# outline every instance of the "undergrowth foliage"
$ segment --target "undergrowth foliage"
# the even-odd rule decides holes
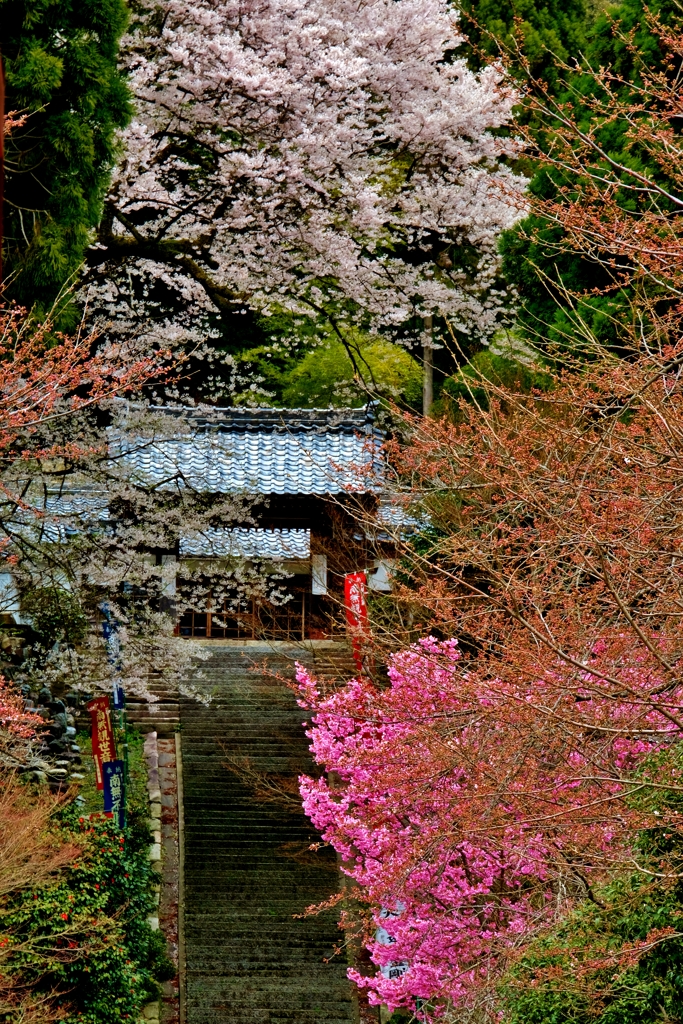
[[[0,991],[0,1020],[14,1021],[19,1006],[38,1015],[44,1011],[71,1024],[106,1024],[138,1018],[142,1005],[158,995],[158,982],[176,973],[166,954],[164,937],[151,929],[145,918],[154,911],[151,868],[148,856],[149,828],[141,813],[122,831],[105,817],[80,818],[73,805],[63,810],[55,827],[55,839],[68,844],[71,855],[68,866],[52,879],[17,889],[0,907],[0,973],[3,979]]]
[[[512,1024],[540,1024],[549,1020],[562,1024],[580,1024],[593,1020],[605,1024],[639,1024],[643,1021],[679,1021],[683,995],[683,847],[680,833],[663,824],[640,833],[635,844],[633,869],[600,888],[595,901],[584,903],[564,921],[535,940],[510,968],[500,989],[506,1018]],[[664,814],[670,798],[658,801]]]
[[[157,880],[148,857],[150,837],[146,793],[135,774],[130,790],[126,829],[120,829],[105,815],[80,816],[72,792],[55,795],[9,770],[6,764],[20,765],[26,760],[43,718],[26,711],[15,687],[0,678],[0,1020],[9,1024],[44,1024],[64,1020],[72,1024],[113,1024],[122,1020],[138,1020],[142,1005],[158,995],[158,982],[173,977],[176,969],[167,956],[165,938],[148,924],[147,917],[155,913],[153,885]]]

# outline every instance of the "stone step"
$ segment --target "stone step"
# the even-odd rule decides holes
[[[185,812],[185,931],[187,971],[187,1024],[353,1024],[358,1019],[344,961],[332,952],[342,938],[333,913],[298,920],[293,917],[310,905],[326,900],[340,885],[334,855],[327,849],[311,855],[306,848],[319,838],[300,809],[258,800],[245,781],[222,764],[228,756],[248,758],[251,769],[294,779],[313,770],[303,726],[305,715],[288,687],[251,669],[268,657],[270,671],[293,677],[293,659],[308,656],[300,649],[274,651],[265,645],[246,650],[228,646],[215,647],[187,680],[212,699],[208,705],[182,697],[180,706]],[[337,650],[309,655],[317,670],[345,678],[348,655]]]
[[[228,1021],[232,1024],[348,1024],[350,1018],[348,1012],[338,1016],[332,1016],[326,1013],[322,1008],[314,1009],[310,1011],[296,1010],[275,1010],[270,1007],[258,1008],[253,1008],[243,1011],[239,1005],[232,1007],[227,1004],[221,1004],[220,1009],[221,1016],[217,1017],[215,1009],[193,1012],[190,1024],[216,1024],[217,1020],[223,1020]]]
[[[305,946],[276,955],[256,952],[245,949],[236,949],[227,956],[216,956],[215,951],[198,947],[187,962],[189,971],[202,971],[213,977],[223,977],[229,972],[233,982],[244,984],[247,977],[250,985],[256,985],[259,978],[271,976],[276,971],[282,980],[284,966],[288,966],[284,975],[298,992],[302,989],[301,976],[307,977],[305,991],[319,982],[328,991],[332,990],[329,979],[329,967],[324,961],[334,954],[331,948],[320,946]],[[318,971],[310,965],[316,957],[324,964],[324,970]],[[346,992],[347,984],[341,981],[336,985],[340,993]],[[196,936],[190,933],[186,940],[196,944]]]

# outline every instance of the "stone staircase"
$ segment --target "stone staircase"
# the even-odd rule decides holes
[[[126,699],[126,710],[128,722],[144,732],[156,731],[159,737],[171,738],[178,729],[180,717],[180,701],[177,684],[171,683],[161,678],[152,678],[148,685],[155,698],[153,704],[142,698],[128,695]]]
[[[267,660],[269,672],[292,678],[294,659],[306,662],[320,675],[349,675],[348,652],[340,645],[312,643],[306,646],[259,643],[212,645],[210,658],[198,664],[190,683],[212,700],[207,704],[180,697],[184,789],[186,1024],[353,1024],[358,1018],[343,954],[333,956],[333,945],[343,938],[336,925],[336,911],[298,921],[294,916],[338,890],[337,864],[331,850],[307,851],[318,837],[292,798],[266,800],[255,794],[264,783],[291,784],[299,773],[310,769],[307,740],[301,726],[303,714],[286,684],[261,672]],[[229,758],[236,770],[224,767]]]

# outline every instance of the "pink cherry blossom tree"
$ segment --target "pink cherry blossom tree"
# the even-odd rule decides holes
[[[123,332],[135,326],[166,338],[206,337],[206,314],[219,312],[225,319],[250,310],[280,310],[320,318],[342,337],[349,321],[391,332],[413,319],[419,337],[423,319],[441,312],[468,331],[492,332],[504,298],[496,292],[496,237],[519,216],[524,182],[503,161],[517,149],[515,141],[496,130],[508,123],[515,97],[499,69],[489,68],[476,77],[453,53],[461,42],[455,13],[444,0],[227,0],[164,0],[136,21],[126,43],[125,58],[135,96],[135,118],[124,136],[125,154],[109,197],[98,241],[90,255],[90,302],[97,298]]]
[[[449,1006],[491,1009],[492,986],[511,951],[576,899],[596,899],[592,886],[617,864],[628,862],[636,830],[663,823],[655,804],[642,797],[649,786],[678,785],[676,764],[646,768],[647,757],[681,740],[676,713],[683,695],[680,685],[662,695],[656,661],[645,648],[627,651],[617,635],[599,642],[579,673],[557,661],[532,680],[494,677],[488,667],[460,658],[457,642],[425,639],[389,659],[389,687],[380,688],[367,679],[355,679],[332,693],[299,669],[299,703],[313,714],[310,732],[314,757],[329,775],[300,780],[305,809],[325,840],[332,844],[370,911],[364,938],[377,970],[370,978],[353,969],[349,975],[368,992],[371,1002],[415,1008],[417,998],[428,1016]],[[612,677],[619,665],[622,690],[616,694]]]

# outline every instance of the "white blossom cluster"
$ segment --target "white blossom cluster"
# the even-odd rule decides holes
[[[0,529],[5,557],[12,556],[0,582],[0,612],[18,612],[18,596],[53,588],[68,591],[89,616],[88,636],[75,649],[58,645],[51,653],[36,648],[23,666],[24,678],[37,679],[38,683],[89,690],[111,688],[111,671],[100,625],[93,617],[105,599],[118,622],[122,671],[127,694],[151,700],[150,681],[163,679],[187,693],[196,694],[186,677],[194,660],[203,657],[201,645],[174,634],[175,623],[187,610],[206,611],[208,593],[219,608],[225,603],[238,609],[253,599],[277,604],[286,599],[288,575],[277,566],[256,557],[208,557],[180,564],[175,557],[180,539],[204,538],[216,528],[256,526],[252,511],[255,497],[246,493],[218,495],[194,488],[181,471],[168,466],[164,481],[131,470],[130,462],[121,453],[144,452],[183,436],[189,446],[202,441],[200,429],[180,412],[155,408],[143,401],[134,403],[113,399],[99,407],[48,421],[23,440],[41,452],[77,437],[81,453],[73,457],[6,460],[0,497]],[[102,413],[110,420],[103,431]]]
[[[90,299],[125,329],[147,315],[148,330],[166,338],[169,327],[196,338],[202,312],[250,308],[320,315],[335,324],[356,318],[372,328],[391,331],[412,317],[447,314],[461,329],[492,333],[503,299],[495,291],[497,236],[521,215],[525,182],[505,164],[517,146],[504,130],[516,97],[496,67],[475,75],[452,53],[461,42],[456,15],[443,0],[164,0],[135,23],[125,43],[125,59],[136,100],[136,114],[125,134],[125,154],[114,180],[98,244],[91,250]],[[157,297],[160,288],[174,296],[174,315],[165,314]]]

